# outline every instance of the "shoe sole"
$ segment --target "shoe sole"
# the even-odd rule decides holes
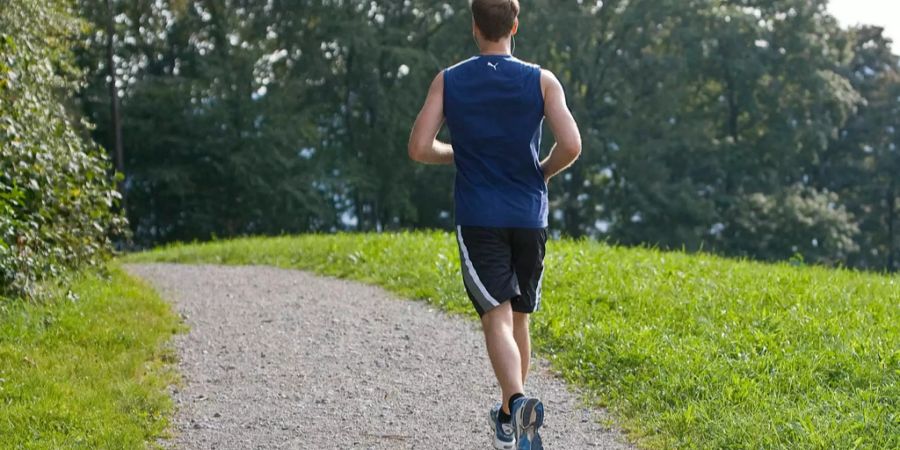
[[[535,443],[535,438],[539,429],[543,425],[544,415],[543,403],[539,400],[534,398],[528,398],[525,402],[516,412],[515,424],[516,432],[517,450],[538,450],[543,447],[539,437]],[[532,443],[538,445],[533,448]]]

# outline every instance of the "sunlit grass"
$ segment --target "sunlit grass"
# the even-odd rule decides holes
[[[900,448],[900,278],[812,267],[797,267],[730,260],[709,256],[612,247],[594,242],[565,240],[549,242],[542,311],[534,316],[533,331],[537,352],[550,359],[565,378],[587,389],[597,404],[608,406],[635,442],[646,448]],[[128,257],[132,261],[167,261],[189,263],[262,264],[303,269],[375,283],[407,297],[423,299],[448,310],[476,317],[462,290],[455,240],[443,232],[404,234],[308,236],[246,239],[202,245],[180,245]]]
[[[156,296],[149,287],[129,277],[116,267],[112,267],[108,278],[93,274],[84,274],[70,287],[74,297],[61,292],[49,301],[37,304],[16,300],[0,300],[0,449],[31,448],[46,449],[79,448],[134,449],[143,448],[164,434],[173,408],[166,386],[176,381],[176,374],[172,368],[174,353],[165,343],[182,327],[169,305]]]

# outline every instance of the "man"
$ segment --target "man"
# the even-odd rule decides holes
[[[540,400],[525,396],[524,387],[530,364],[529,314],[536,312],[540,305],[548,210],[547,184],[550,179],[570,166],[581,153],[581,139],[577,126],[567,107],[563,88],[553,73],[514,58],[511,53],[511,42],[518,29],[519,0],[474,0],[471,4],[474,36],[481,53],[436,75],[412,130],[408,150],[412,160],[428,164],[456,164],[455,201],[457,234],[464,284],[469,297],[481,318],[488,354],[501,390],[501,402],[490,411],[491,422],[494,429],[494,447],[498,449],[541,449],[542,445],[538,430],[543,422],[544,409]],[[545,116],[557,141],[546,159],[539,160],[542,124]],[[452,145],[438,141],[436,137],[446,118]]]

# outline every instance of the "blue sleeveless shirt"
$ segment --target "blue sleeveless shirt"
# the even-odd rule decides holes
[[[454,193],[457,225],[511,228],[543,228],[548,226],[548,203],[547,188],[540,165],[539,156],[544,109],[540,67],[506,55],[480,55],[444,70],[444,114],[451,138],[457,172]]]

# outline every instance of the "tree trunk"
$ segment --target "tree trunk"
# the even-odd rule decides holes
[[[574,238],[579,238],[583,236],[581,218],[584,216],[581,212],[582,208],[578,201],[578,195],[583,189],[583,181],[582,172],[580,167],[575,167],[566,173],[571,174],[571,179],[563,182],[567,183],[567,196],[564,211],[564,229],[568,235]]]
[[[887,230],[888,234],[887,238],[888,250],[886,267],[889,272],[894,272],[898,269],[895,265],[896,258],[895,243],[895,228],[896,216],[895,212],[896,208],[896,196],[895,181],[892,180],[889,187],[886,197],[887,209]]]
[[[726,90],[726,97],[728,104],[727,133],[736,143],[739,139],[739,108],[737,96],[737,88],[735,78],[731,71],[729,66],[730,58],[724,47],[720,47],[720,53],[723,63],[723,74]]]
[[[111,129],[115,161],[116,171],[124,176],[125,172],[122,130],[117,85],[117,81],[116,68],[114,56],[114,36],[115,32],[114,17],[114,11],[112,7],[111,0],[106,0],[106,5],[108,16],[106,31],[107,37],[106,56],[110,79],[109,84],[110,105],[111,119]],[[119,181],[116,185],[121,196],[121,210],[126,211],[126,195],[123,181]]]
[[[739,112],[737,102],[737,94],[733,79],[727,68],[726,71],[726,84],[728,92],[727,98],[729,110],[728,119],[728,133],[732,138],[735,143],[739,140],[739,127],[738,122]]]

